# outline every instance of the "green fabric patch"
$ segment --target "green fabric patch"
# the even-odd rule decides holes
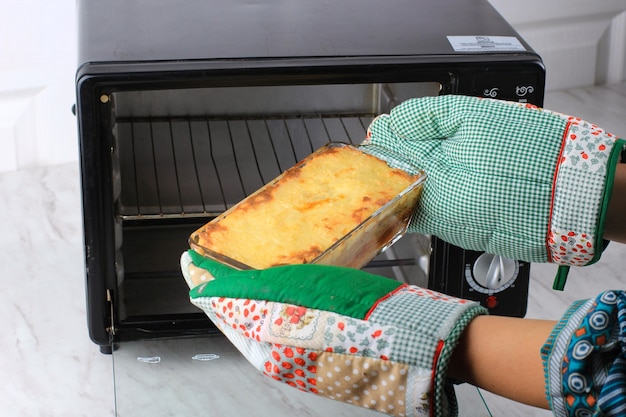
[[[355,269],[342,267],[310,264],[274,267],[263,270],[235,270],[204,257],[191,250],[189,252],[195,266],[208,270],[216,279],[193,288],[190,292],[191,298],[210,297],[220,297],[264,300],[285,303],[333,312],[360,319],[364,319],[371,308],[377,301],[404,284],[394,280]]]

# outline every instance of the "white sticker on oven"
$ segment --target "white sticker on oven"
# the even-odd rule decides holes
[[[489,52],[526,51],[526,49],[516,37],[500,36],[447,36],[448,41],[456,52]]]

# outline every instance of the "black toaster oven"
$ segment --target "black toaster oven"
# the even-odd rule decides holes
[[[79,130],[88,326],[91,339],[107,353],[116,341],[199,334],[216,331],[202,313],[189,303],[186,286],[179,270],[179,256],[187,247],[190,233],[330,140],[360,144],[371,119],[406,99],[426,95],[461,94],[491,97],[543,105],[545,70],[540,57],[485,0],[360,1],[300,0],[186,0],[182,2],[169,0],[78,0],[79,61],[76,76],[76,110]],[[368,265],[371,270],[454,295],[479,300],[495,314],[523,316],[526,310],[529,266],[523,262],[505,259],[502,282],[494,286],[483,278],[494,256],[463,250],[429,236],[408,235]]]

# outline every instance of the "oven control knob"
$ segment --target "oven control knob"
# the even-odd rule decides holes
[[[514,282],[519,270],[518,262],[514,260],[493,254],[483,253],[477,258],[472,267],[466,270],[466,278],[472,288],[482,293],[493,293],[501,291],[511,286]]]

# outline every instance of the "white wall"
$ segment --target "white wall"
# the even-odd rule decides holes
[[[78,157],[76,121],[70,110],[74,102],[74,81],[76,54],[75,0],[4,0],[0,17],[0,172],[76,161]],[[618,82],[626,78],[626,0],[524,0],[489,0],[543,57],[547,67],[547,89],[554,90],[588,85]]]
[[[620,82],[626,79],[626,0],[556,0],[550,1],[536,0],[515,1],[511,0],[488,0],[516,29],[522,36],[543,58],[547,71],[546,89],[551,90],[559,90],[576,87]]]
[[[71,110],[74,100],[74,78],[76,58],[75,45],[75,0],[4,0],[0,17],[0,172],[42,165],[49,165],[78,160],[76,122]]]

